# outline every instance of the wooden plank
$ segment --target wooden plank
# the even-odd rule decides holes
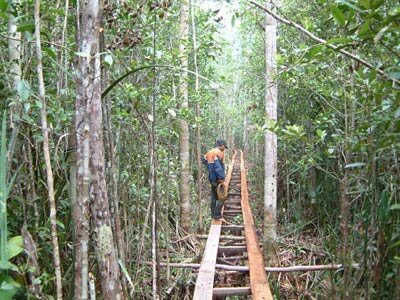
[[[256,233],[248,199],[248,191],[247,186],[246,171],[244,167],[244,161],[243,152],[241,152],[241,194],[244,228],[248,255],[250,279],[250,284],[253,300],[273,300],[273,298],[266,275],[263,256],[259,247]]]
[[[249,295],[251,294],[251,290],[250,287],[223,287],[219,288],[214,288],[213,292],[214,294],[214,296],[242,296]]]
[[[197,300],[212,300],[213,296],[213,291],[214,279],[216,260],[218,250],[221,227],[222,222],[213,220],[209,233],[203,257],[203,259],[196,282],[193,298]]]
[[[224,212],[227,213],[235,214],[239,214],[243,211],[239,210],[229,209],[225,209]]]
[[[242,231],[244,230],[244,226],[242,225],[222,225],[221,229],[224,231]]]
[[[242,246],[219,246],[218,251],[218,255],[220,255],[224,253],[227,254],[233,254],[242,253],[247,251],[247,247],[244,245],[240,245]]]
[[[244,236],[240,236],[224,235],[220,235],[220,241],[225,240],[243,241],[245,240],[245,238]],[[208,237],[208,235],[203,235],[197,234],[196,237],[200,239],[207,239]]]

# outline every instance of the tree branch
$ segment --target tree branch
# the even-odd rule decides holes
[[[263,10],[270,15],[280,22],[293,27],[297,29],[305,34],[315,41],[319,42],[327,47],[339,52],[344,55],[358,62],[369,69],[374,70],[385,78],[394,82],[397,84],[400,84],[400,81],[396,79],[390,78],[389,74],[382,70],[374,66],[370,63],[359,57],[353,54],[334,45],[330,44],[324,39],[318,37],[300,25],[292,21],[283,18],[274,13],[274,12],[253,0],[249,0],[250,3]]]
[[[301,266],[279,267],[265,267],[265,272],[281,272],[279,273],[288,272],[303,272],[325,270],[337,270],[343,268],[343,264],[330,264],[326,265],[317,265]],[[244,272],[249,272],[249,266],[235,266],[220,264],[215,264],[217,269],[233,271]],[[168,263],[169,267],[178,268],[186,268],[199,269],[202,264],[192,263]],[[166,267],[167,263],[163,262],[159,262],[161,267]],[[353,264],[352,267],[355,268],[359,268],[359,264]],[[143,262],[147,265],[152,265],[152,262]]]

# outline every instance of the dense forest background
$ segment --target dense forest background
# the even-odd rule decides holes
[[[253,210],[260,228],[264,221],[264,144],[266,131],[278,136],[278,234],[274,243],[279,265],[343,263],[344,269],[269,277],[276,299],[400,299],[400,205],[399,192],[400,102],[399,91],[400,69],[400,6],[397,0],[265,1],[275,13],[290,22],[278,22],[276,72],[266,75],[265,21],[267,13],[249,1],[150,1],[120,0],[104,1],[0,0],[0,93],[1,97],[0,226],[0,299],[84,299],[95,294],[100,299],[190,298],[196,276],[191,269],[157,268],[159,262],[198,262],[201,258],[201,244],[194,234],[206,232],[210,223],[207,175],[197,159],[213,146],[216,138],[226,138],[229,146],[243,148],[248,162]],[[265,112],[266,76],[278,84],[278,121],[269,119]],[[316,41],[307,32],[321,39]]]

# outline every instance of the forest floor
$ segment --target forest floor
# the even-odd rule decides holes
[[[329,254],[324,251],[321,238],[319,237],[316,229],[305,229],[303,231],[280,237],[277,246],[278,261],[280,267],[301,266],[324,264]],[[277,282],[275,287],[279,287],[280,299],[316,299],[320,296],[327,297],[326,292],[331,291],[331,285],[325,273],[332,271],[313,271],[311,272],[302,272],[280,273],[270,274],[273,278],[272,282]],[[325,293],[322,296],[321,292]]]

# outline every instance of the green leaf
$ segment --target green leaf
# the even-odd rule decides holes
[[[63,230],[65,230],[65,226],[60,220],[56,220],[56,223],[58,226],[59,227]]]
[[[173,118],[176,117],[176,112],[172,109],[168,109],[168,112]]]
[[[390,210],[396,210],[400,209],[400,203],[396,203],[396,204],[391,205]]]
[[[338,0],[337,3],[342,4],[354,10],[359,12],[363,12],[364,11],[360,9],[360,8],[353,4],[348,1],[344,0]]]
[[[113,57],[109,54],[107,54],[106,56],[105,54],[104,61],[107,65],[112,66],[113,62]]]
[[[370,20],[367,20],[361,27],[359,30],[358,35],[361,37],[365,37],[367,35],[372,33],[372,32],[370,28]]]
[[[20,286],[17,282],[15,282],[12,278],[7,275],[6,277],[4,276],[3,275],[1,279],[0,277],[0,299],[3,300],[11,300],[17,292]]]
[[[326,130],[322,130],[318,129],[316,131],[318,137],[322,140],[326,137],[327,133],[326,134]]]
[[[43,51],[49,56],[54,59],[58,58],[57,57],[55,52],[49,47],[43,47]]]
[[[309,58],[313,58],[317,56],[323,52],[324,48],[324,46],[322,45],[317,45],[313,47],[309,50],[308,49],[307,55]]]
[[[331,8],[332,14],[334,18],[339,25],[345,25],[346,19],[345,15],[343,13],[337,6],[333,5]]]
[[[357,168],[365,166],[367,164],[360,162],[355,162],[357,163],[352,163],[345,166],[345,169],[353,168]]]
[[[384,0],[370,0],[372,8],[375,9],[376,9],[383,5],[384,4]]]
[[[8,254],[8,259],[10,259],[16,256],[21,253],[24,249],[23,248],[23,241],[22,236],[16,236],[10,239],[9,240],[7,244]]]
[[[351,38],[345,37],[337,37],[333,38],[332,38],[328,40],[327,39],[327,44],[340,44],[351,43],[353,40]]]
[[[394,6],[391,10],[390,8],[389,15],[392,16],[396,16],[400,14],[400,6],[396,6],[395,8]]]
[[[29,21],[24,21],[19,23],[17,29],[18,32],[24,32],[26,31],[33,32],[35,28],[35,25],[34,20],[27,20]]]
[[[37,107],[37,108],[41,109],[43,105],[43,103],[41,101],[37,100],[36,99],[35,103]]]
[[[389,78],[392,79],[400,79],[400,71],[390,71],[392,72],[388,72]]]
[[[366,9],[370,9],[370,0],[360,0],[360,4]]]
[[[19,80],[17,84],[17,91],[20,98],[23,101],[27,100],[29,97],[31,92],[30,89],[29,84],[24,80]]]
[[[374,40],[374,44],[377,44],[380,40],[384,33],[390,28],[392,24],[390,23],[389,25],[382,28],[376,35],[373,40]]]
[[[19,270],[18,266],[14,264],[9,262],[8,265],[8,270],[10,270],[15,272],[19,272]]]
[[[27,103],[24,103],[24,108],[25,112],[29,112],[31,106],[29,102],[25,102]]]
[[[7,9],[8,5],[8,1],[6,0],[0,0],[0,10],[5,12]]]

